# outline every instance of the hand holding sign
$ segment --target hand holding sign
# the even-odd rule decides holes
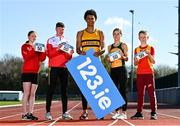
[[[138,60],[143,58],[147,56],[148,55],[144,50],[140,52],[135,55],[135,56]]]
[[[35,51],[38,52],[45,52],[45,45],[40,43],[35,43]]]
[[[106,70],[102,64],[97,57],[93,56],[95,50],[91,49],[87,51],[85,56],[79,56],[73,59],[66,64],[67,67],[80,89],[83,94],[87,100],[92,109],[95,113],[96,117],[99,119],[103,117],[121,106],[125,103],[122,97],[114,84]]]
[[[73,49],[75,48],[69,44],[65,42],[63,42],[59,44],[59,49],[67,53],[72,55],[72,53],[74,53]]]
[[[113,52],[108,55],[111,62],[112,62],[119,59],[120,57],[121,59],[121,54],[119,50],[118,50],[114,52]]]

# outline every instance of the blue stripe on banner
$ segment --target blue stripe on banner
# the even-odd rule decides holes
[[[125,102],[106,70],[103,65],[97,57],[93,56],[95,50],[91,49],[87,51],[85,56],[81,55],[69,61],[66,65],[68,69],[75,81],[91,107],[97,118],[99,119],[101,118],[123,105]]]

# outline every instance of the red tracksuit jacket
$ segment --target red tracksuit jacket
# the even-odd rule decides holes
[[[46,54],[44,51],[43,53],[35,52],[34,48],[30,45],[30,44],[26,43],[22,45],[21,50],[22,55],[24,60],[24,63],[22,69],[22,73],[38,73],[39,71],[40,65],[41,65],[40,63],[45,60],[46,56]]]

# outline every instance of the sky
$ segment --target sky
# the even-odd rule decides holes
[[[113,29],[117,27],[122,29],[123,34],[122,39],[123,42],[127,43],[129,51],[129,60],[126,65],[131,65],[132,39],[132,16],[134,16],[133,45],[133,49],[141,44],[138,39],[138,32],[141,30],[147,30],[150,37],[148,43],[155,48],[155,58],[156,62],[155,66],[162,65],[167,65],[171,67],[177,68],[178,57],[169,53],[170,52],[178,52],[178,38],[177,34],[178,30],[178,0],[0,0],[0,58],[3,58],[6,53],[13,56],[21,57],[21,47],[27,39],[27,35],[30,30],[36,31],[38,35],[36,42],[46,44],[47,39],[55,35],[55,24],[58,22],[64,22],[65,26],[65,37],[69,39],[71,44],[75,47],[76,43],[76,36],[77,32],[85,28],[86,28],[86,23],[83,17],[86,10],[90,9],[94,9],[97,13],[97,19],[95,27],[100,29],[104,32],[106,49],[107,49],[107,46],[113,43],[113,38],[112,33]],[[130,10],[134,10],[134,15],[128,11]],[[73,56],[77,56],[76,52]]]

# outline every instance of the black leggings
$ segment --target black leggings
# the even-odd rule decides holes
[[[82,100],[82,104],[83,110],[86,110],[87,108],[87,101],[82,93],[81,94]]]
[[[53,67],[52,69],[51,67],[50,74],[50,85],[49,83],[46,97],[46,111],[49,112],[50,112],[51,104],[53,96],[57,83],[57,79],[59,78],[61,87],[61,96],[62,104],[63,112],[64,114],[67,110],[67,90],[68,76],[68,72],[66,68],[57,68]]]
[[[127,110],[127,99],[126,92],[127,78],[127,71],[125,67],[124,66],[122,67],[111,68],[111,77],[114,83],[118,89],[120,93],[125,101],[125,103],[122,107],[122,110],[125,111]],[[116,111],[120,109],[119,107],[117,110],[116,108]]]

